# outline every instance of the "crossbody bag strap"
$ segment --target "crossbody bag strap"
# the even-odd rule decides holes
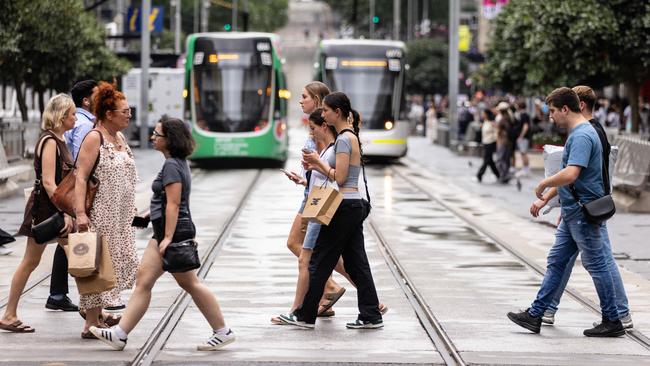
[[[603,161],[603,167],[602,165],[603,173],[601,176],[602,180],[603,180],[605,196],[607,196],[611,194],[611,192],[609,182],[609,174],[606,168],[606,166],[604,160]],[[582,207],[583,205],[580,201],[577,195],[577,192],[575,188],[574,184],[570,184],[569,188],[571,192],[578,204],[578,205]]]
[[[365,170],[365,165],[363,159],[363,154],[361,146],[360,139],[357,133],[356,133],[351,129],[347,129],[347,128],[342,130],[337,134],[339,135],[343,134],[345,132],[351,132],[357,137],[360,155],[360,161],[362,169],[362,173],[364,182],[365,192],[366,190],[367,199],[369,203],[371,202],[367,181]]]

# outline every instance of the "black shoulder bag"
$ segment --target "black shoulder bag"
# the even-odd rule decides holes
[[[338,134],[340,135],[345,132],[348,131],[354,134],[357,138],[359,146],[360,152],[360,161],[362,169],[363,179],[367,197],[367,200],[362,198],[361,200],[363,212],[363,220],[365,220],[369,215],[371,211],[372,205],[371,207],[371,202],[365,170],[365,167],[363,159],[363,153],[361,148],[361,144],[359,136],[351,129],[344,129]]]
[[[587,220],[593,224],[600,224],[615,215],[616,209],[611,193],[609,181],[609,173],[606,168],[605,160],[603,160],[603,175],[602,173],[605,194],[604,196],[584,204],[580,202],[574,185],[572,183],[569,188],[578,204],[581,208]],[[608,158],[610,157],[604,157],[603,159]]]
[[[34,197],[31,210],[32,218],[32,223],[31,232],[36,243],[39,244],[44,244],[58,237],[61,231],[65,226],[64,218],[61,212],[57,212],[47,219],[38,224],[34,224],[34,216],[37,211],[37,206],[40,202],[39,196],[42,194],[47,194],[42,182],[42,153],[46,138],[44,138],[41,143],[41,150],[39,156],[34,158],[40,159],[40,162],[36,171],[36,178],[34,184]],[[57,155],[59,154],[57,146]]]

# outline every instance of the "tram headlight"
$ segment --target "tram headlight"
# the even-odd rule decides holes
[[[183,98],[187,98],[188,94],[188,90],[186,89],[184,89],[182,93],[183,97]]]
[[[392,121],[388,120],[389,121],[385,121],[384,126],[386,130],[389,130],[393,128],[394,127],[394,123]]]

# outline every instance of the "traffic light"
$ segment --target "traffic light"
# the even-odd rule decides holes
[[[378,16],[373,16],[372,21],[374,24],[378,24],[380,19],[379,18]]]
[[[230,31],[232,28],[231,24],[227,23],[228,24],[225,24],[223,28],[224,28],[225,31]]]

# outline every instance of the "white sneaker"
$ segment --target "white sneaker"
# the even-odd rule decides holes
[[[114,328],[99,328],[92,325],[89,329],[90,332],[103,342],[109,345],[116,350],[120,351],[124,349],[126,345],[127,341],[119,338],[116,334]]]
[[[234,342],[236,338],[234,334],[230,328],[226,334],[217,333],[213,333],[213,335],[203,344],[198,345],[197,348],[198,351],[212,351],[217,350],[229,344]]]
[[[0,245],[0,255],[2,255],[2,256],[11,254],[14,251],[11,249],[7,248],[3,245]]]
[[[542,323],[547,324],[554,324],[554,317],[555,313],[550,311],[551,310],[546,310],[543,315],[542,318]]]
[[[627,315],[620,318],[618,319],[620,320],[622,324],[624,329],[631,329],[633,328],[633,324],[631,316],[632,315],[628,313]],[[601,323],[599,322],[594,322],[593,325],[595,327],[599,325]]]

